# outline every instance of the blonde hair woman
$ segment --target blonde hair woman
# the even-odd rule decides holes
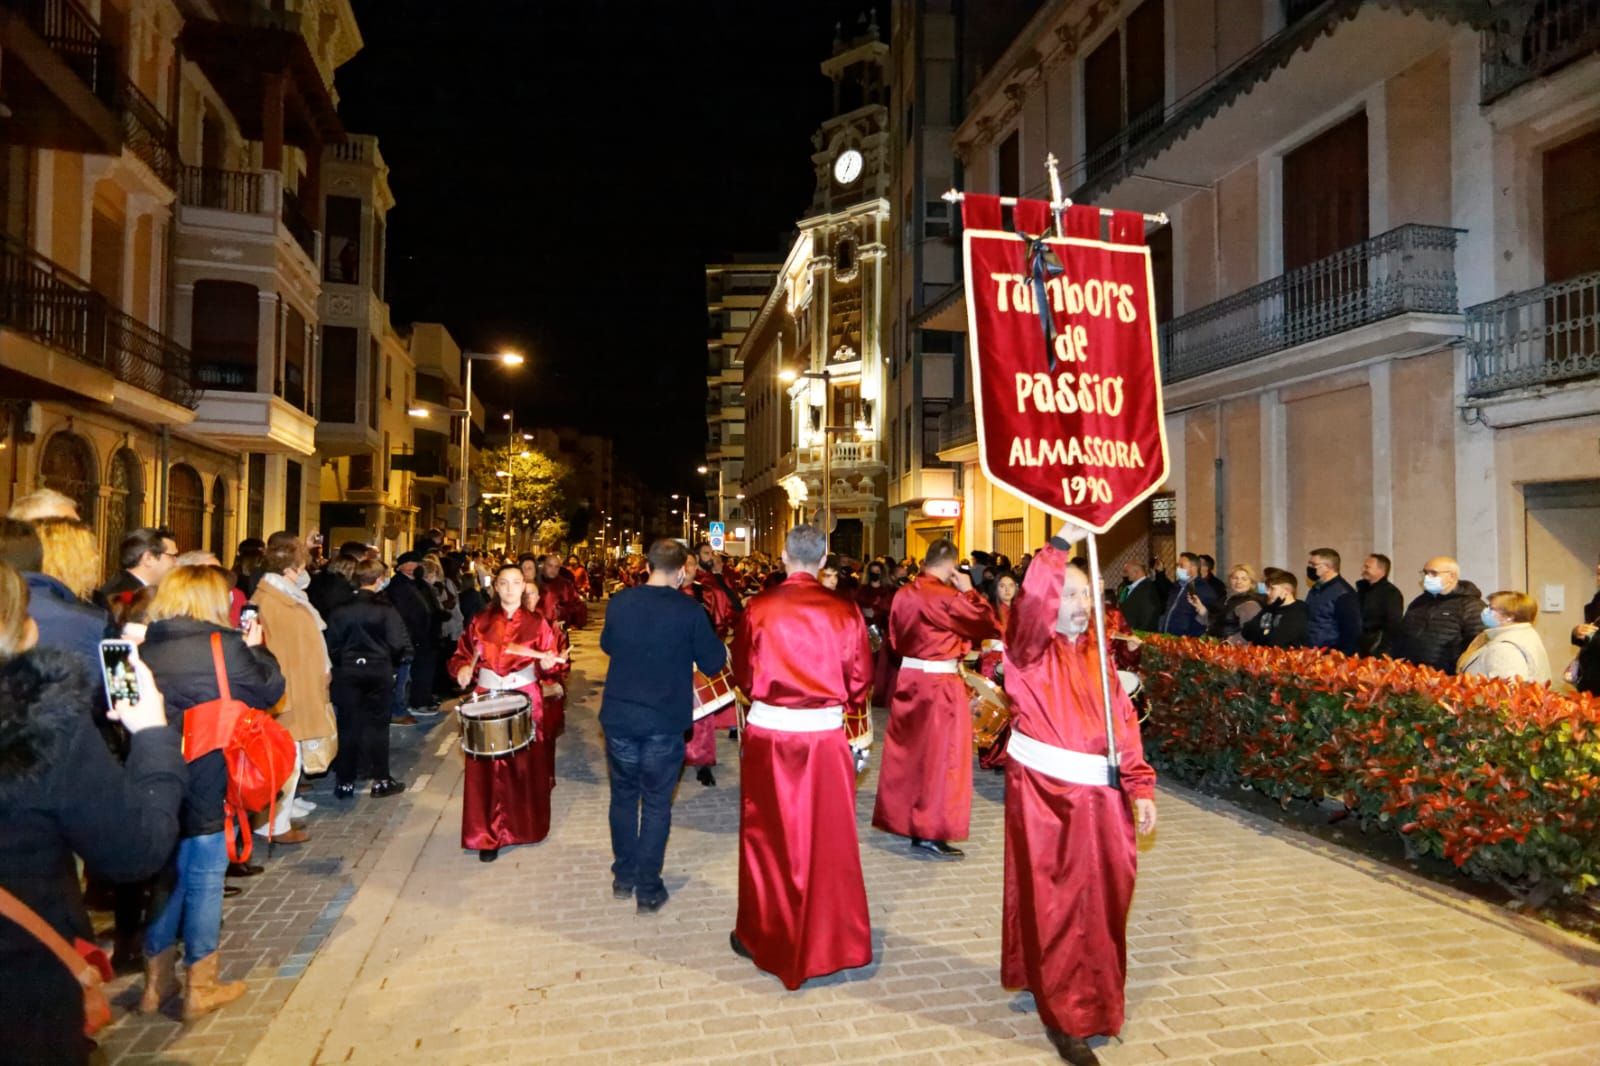
[[[1477,635],[1459,659],[1456,672],[1496,678],[1512,678],[1547,684],[1551,682],[1551,671],[1543,642],[1533,627],[1538,611],[1536,601],[1526,593],[1508,590],[1493,593],[1488,598],[1488,604],[1481,613],[1485,630]]]
[[[224,878],[228,863],[223,816],[228,774],[222,751],[217,749],[190,762],[175,863],[177,881],[166,904],[145,930],[146,983],[139,1010],[152,1013],[177,992],[176,941],[182,936],[188,980],[183,1011],[186,1020],[199,1017],[241,996],[246,988],[242,982],[221,983],[218,958]],[[219,640],[224,671],[232,697],[254,708],[271,708],[284,694],[284,679],[272,654],[261,646],[261,629],[254,623],[242,633],[230,627],[231,580],[219,565],[177,567],[160,582],[148,612],[149,625],[139,652],[162,691],[176,731],[181,735],[184,716],[191,708],[220,698],[213,656],[213,637]]]
[[[35,522],[34,527],[43,548],[42,572],[60,582],[80,601],[87,601],[102,581],[102,562],[97,538],[88,524],[78,519],[46,518]]]

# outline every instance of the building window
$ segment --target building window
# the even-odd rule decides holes
[[[387,401],[392,399],[393,356],[384,356],[384,399]]]
[[[1151,256],[1151,271],[1154,288],[1154,298],[1158,322],[1167,322],[1172,316],[1174,256],[1172,229],[1170,225],[1165,225],[1149,234],[1147,240]]]
[[[992,552],[1005,556],[1014,562],[1020,558],[1025,549],[1024,522],[1022,517],[993,521],[992,536]]]
[[[253,392],[258,388],[257,357],[259,342],[259,304],[257,287],[248,284],[225,281],[203,280],[195,283],[192,297],[191,342],[192,370],[195,383],[204,389]]]
[[[939,424],[940,416],[949,406],[946,401],[924,401],[922,411],[922,439],[921,443],[924,465],[935,463],[939,448]]]
[[[949,204],[942,200],[925,201],[924,212],[923,237],[931,239],[942,239],[950,237]]]
[[[202,481],[198,473],[190,466],[180,463],[169,468],[168,501],[168,524],[180,552],[201,549],[203,545],[205,493]]]
[[[306,324],[302,315],[292,306],[287,308],[287,328],[284,347],[284,377],[280,391],[282,398],[293,407],[304,411],[306,404],[307,365],[306,338]]]
[[[327,196],[325,218],[324,280],[346,284],[358,284],[361,259],[360,248],[362,205],[360,199],[343,196]]]
[[[1000,196],[1016,197],[1021,195],[1020,130],[1013,130],[999,145],[996,150],[997,186]]]
[[[323,420],[335,423],[356,423],[358,361],[357,356],[358,334],[354,327],[340,326],[322,326],[323,374],[321,384],[321,416]]]
[[[1146,0],[1129,15],[1126,22],[1101,42],[1085,60],[1083,70],[1085,141],[1088,168],[1091,173],[1120,154],[1121,150],[1161,125],[1164,115],[1165,93],[1164,0]]]
[[[92,527],[95,522],[97,492],[96,463],[93,451],[87,440],[72,432],[60,432],[51,437],[45,447],[41,460],[41,481],[44,487],[56,490],[73,499],[77,504],[80,518]]]
[[[371,453],[363,453],[352,455],[349,462],[349,470],[347,482],[347,491],[353,492],[362,491],[371,491],[373,487],[374,464]]]

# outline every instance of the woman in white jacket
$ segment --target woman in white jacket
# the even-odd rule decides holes
[[[1501,591],[1488,596],[1488,605],[1481,614],[1486,629],[1476,637],[1459,659],[1456,672],[1496,678],[1513,678],[1546,684],[1552,681],[1547,654],[1542,641],[1532,624],[1537,616],[1537,605],[1531,596],[1519,591]]]

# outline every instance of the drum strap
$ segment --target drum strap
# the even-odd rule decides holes
[[[477,683],[482,688],[492,691],[498,691],[524,688],[537,682],[537,670],[531,666],[509,674],[501,675],[486,667],[479,667]]]
[[[958,674],[958,660],[928,660],[907,656],[902,658],[901,669],[911,669],[933,674]]]
[[[1013,728],[1006,753],[1021,765],[1050,777],[1070,783],[1097,786],[1108,786],[1110,782],[1106,757],[1053,746],[1029,737]]]
[[[830,707],[801,709],[781,707],[757,701],[752,704],[747,720],[749,724],[776,731],[796,733],[824,732],[843,728],[843,707],[838,705]]]

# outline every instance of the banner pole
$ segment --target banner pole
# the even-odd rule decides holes
[[[1064,213],[1066,205],[1064,201],[1057,160],[1053,153],[1048,153],[1046,161],[1046,165],[1051,193],[1050,206],[1055,226],[1055,234],[1058,239],[1064,237]]]
[[[1099,669],[1107,739],[1107,769],[1109,785],[1119,787],[1120,764],[1115,733],[1113,708],[1111,697],[1109,656],[1110,650],[1106,637],[1105,616],[1105,600],[1101,587],[1101,578],[1096,535],[1086,530],[1090,571],[1091,594],[1095,601],[1093,613],[1097,640]]]

